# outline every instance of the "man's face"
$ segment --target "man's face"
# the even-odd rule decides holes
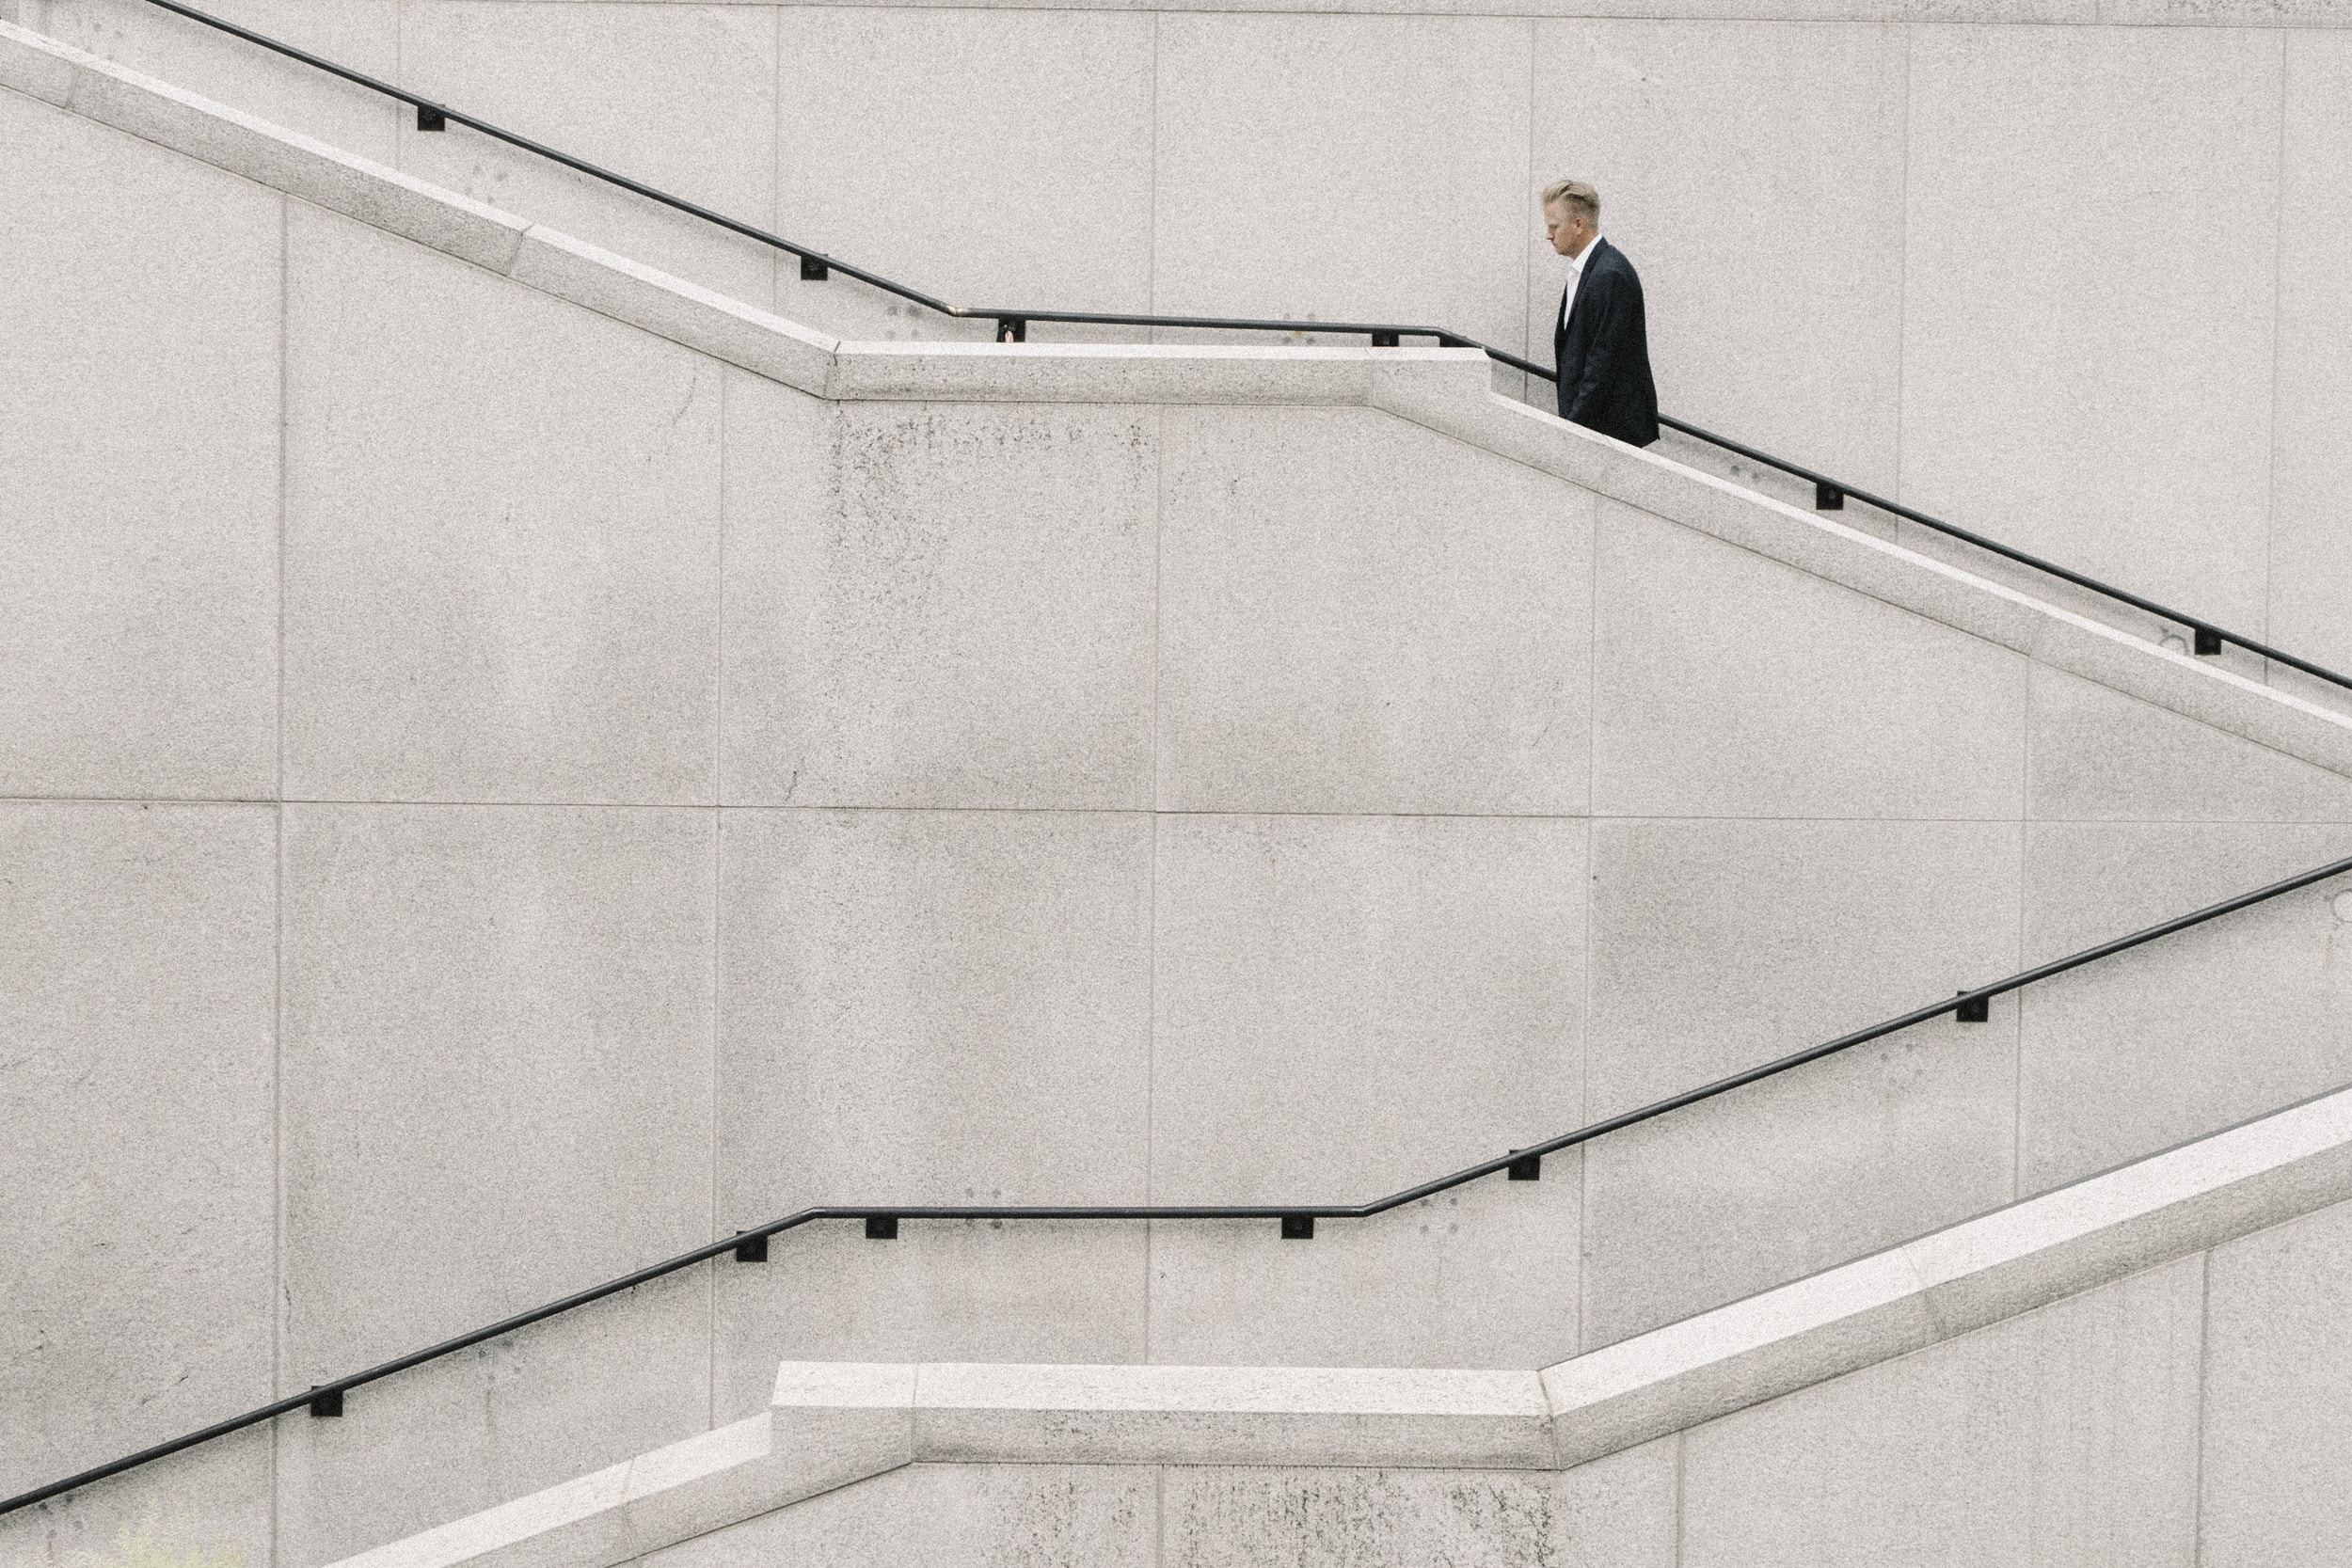
[[[1589,241],[1592,230],[1583,215],[1571,210],[1566,203],[1554,201],[1543,207],[1546,234],[1556,253],[1572,257],[1578,255]]]

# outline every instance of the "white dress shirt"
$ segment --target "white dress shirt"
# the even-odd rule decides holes
[[[1577,288],[1586,262],[1595,253],[1602,239],[1597,233],[1580,253],[1568,258],[1571,271],[1564,289],[1559,322],[1560,329],[1565,330]]]

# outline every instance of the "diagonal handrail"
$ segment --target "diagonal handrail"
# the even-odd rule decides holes
[[[1934,1019],[1966,1008],[2352,870],[2350,856],[1943,1000],[1664,1099],[1359,1204],[1230,1205],[949,1206],[833,1205],[808,1208],[464,1334],[1,1501],[0,1515],[27,1507],[307,1406],[340,1411],[343,1393],[735,1251],[744,1260],[764,1260],[769,1238],[820,1220],[885,1221],[892,1235],[898,1220],[1076,1220],[1081,1221],[1278,1220],[1285,1237],[1312,1237],[1314,1219],[1366,1219],[1515,1167],[1533,1175],[1539,1158],[1647,1121]]]
[[[146,2],[416,108],[421,125],[454,123],[800,259],[803,278],[818,279],[834,271],[952,319],[994,319],[1000,341],[1024,341],[1029,322],[1234,331],[1323,332],[1369,337],[1375,346],[1397,346],[1403,338],[1430,338],[1439,347],[1475,348],[1501,364],[1555,383],[1557,372],[1462,333],[1434,325],[1066,311],[1004,307],[961,307],[728,216],[373,77],[174,0]],[[1660,424],[1815,485],[1818,501],[1830,508],[1855,500],[2188,629],[2198,655],[2218,655],[2228,644],[2350,691],[2352,678],[2177,610],[1675,418],[1660,415]]]

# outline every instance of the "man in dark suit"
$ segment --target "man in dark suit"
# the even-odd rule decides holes
[[[1620,251],[1598,234],[1599,196],[1590,184],[1562,180],[1544,189],[1542,206],[1548,237],[1556,252],[1569,259],[1572,269],[1555,322],[1554,343],[1560,417],[1636,446],[1646,446],[1658,439],[1657,400],[1647,356],[1643,295],[1638,276]]]

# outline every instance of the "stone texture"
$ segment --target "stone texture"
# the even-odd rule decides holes
[[[1543,819],[1167,816],[1159,824],[1153,1096],[1153,1195],[1162,1201],[1357,1201],[1561,1129],[1574,1114],[1581,1072],[1584,824]],[[1375,1144],[1349,1135],[1402,1102],[1417,1106],[1414,1121]]]
[[[1525,23],[1499,17],[1214,16],[1168,13],[1158,22],[1153,240],[1154,309],[1170,314],[1438,325],[1506,345],[1518,340],[1528,286],[1524,235],[1535,218],[1527,167],[1529,37]]]
[[[2352,822],[2352,780],[2076,676],[2038,665],[2033,668],[2028,721],[2027,816],[2044,820]]]
[[[725,797],[730,804],[1136,809],[1150,804],[1159,416],[1152,409],[928,404],[826,404],[739,372],[728,372]]]
[[[399,18],[402,85],[483,119],[754,227],[768,228],[774,218],[776,31],[771,16],[730,5],[607,4],[588,9],[562,3],[405,0]],[[400,166],[415,174],[755,305],[769,303],[778,257],[774,249],[461,128],[420,134],[410,114],[401,119]]]
[[[1602,1455],[1886,1361],[2343,1201],[2352,1191],[2352,1091],[2339,1091],[1568,1360],[1542,1372],[1563,1465]]]
[[[13,396],[0,452],[0,796],[266,798],[275,793],[280,198],[24,97],[0,98],[0,263],[10,278],[0,342]],[[153,267],[153,235],[168,231],[180,266]]]
[[[1682,1462],[1681,1562],[1755,1568],[1946,1560],[1995,1565],[2127,1565],[2190,1561],[2195,1544],[2199,1355],[2204,1260],[2193,1257],[1930,1349],[1791,1395],[1686,1433]]]
[[[2337,1086],[2352,1074],[2352,996],[2338,956],[2348,929],[2330,903],[2352,880],[2322,883],[2036,986],[2024,996],[2019,1069],[2020,1191],[2035,1192]],[[2058,958],[2346,855],[2344,830],[2224,824],[2035,824],[2027,832],[2025,951],[2032,962]]]
[[[1554,177],[1582,178],[1602,192],[1604,230],[1643,275],[1651,355],[1664,404],[1678,417],[1885,494],[1895,485],[1903,275],[1904,102],[1909,40],[1903,29],[1851,24],[1757,26],[1743,22],[1580,21],[1543,21],[1535,26],[1534,176],[1527,203]],[[1530,294],[1524,355],[1548,366],[1566,267],[1530,220]],[[1541,384],[1533,400],[1549,408],[1552,388]]]
[[[1910,504],[2225,626],[2260,628],[2264,618],[2280,121],[2280,34],[2166,28],[1936,28],[1912,38],[1901,493]],[[2182,229],[2181,192],[2201,192],[2193,242]]]
[[[2352,319],[2340,280],[2352,272],[2352,191],[2343,175],[2352,165],[2352,125],[2340,110],[2352,89],[2352,34],[2302,31],[2284,34],[2284,117],[2277,313],[2275,413],[2269,538],[2268,640],[2284,650],[2341,672],[2352,668],[2352,632],[2341,609],[2352,595],[2352,554],[2343,544],[2352,530],[2352,505],[2337,462],[2337,434],[2352,423],[2352,361],[2344,351]],[[2340,7],[2320,8],[2344,20]]]
[[[2021,810],[2026,660],[2010,651],[1619,503],[1603,501],[1595,559],[1593,810],[1609,816],[2014,818]]]
[[[780,52],[778,223],[791,237],[954,304],[1128,313],[1152,309],[1152,21],[1094,9],[783,8],[776,11]],[[855,339],[992,339],[993,321],[958,322],[842,277],[804,283],[789,261],[778,270],[777,305],[787,315]],[[1058,324],[1036,324],[1029,337],[1041,341],[1106,334]],[[1106,335],[1135,341],[1140,331],[1115,327]]]
[[[569,808],[308,806],[288,808],[285,848],[283,1111],[286,1192],[281,1384],[299,1389],[677,1253],[710,1234],[713,827],[704,813]],[[320,1562],[501,1502],[700,1430],[708,1418],[709,1279],[699,1269],[351,1394],[348,1407],[364,1420],[289,1422],[281,1440],[283,1551],[294,1563]]]
[[[398,124],[405,107],[382,95],[137,0],[56,0],[48,6],[43,30],[65,43],[389,166],[396,165]],[[399,76],[398,0],[210,0],[196,8],[384,81]]]
[[[1138,814],[728,811],[723,832],[719,1212],[724,1229],[751,1227],[812,1204],[1125,1203],[1145,1197],[1149,1105],[1151,819]],[[729,1264],[720,1282],[725,1415],[746,1415],[783,1358],[1141,1360],[1142,1227],[905,1221],[896,1243],[866,1242],[859,1223],[834,1221],[779,1237],[764,1271]]]
[[[252,1568],[266,1568],[274,1561],[270,1437],[266,1429],[237,1433],[0,1518],[0,1551],[15,1568],[85,1568],[94,1561],[187,1560],[200,1552],[211,1561],[232,1552]],[[270,1391],[264,1386],[232,1402],[237,1410],[264,1402]],[[63,1478],[58,1473],[24,1477],[36,1485]],[[103,1459],[119,1458],[122,1444],[110,1446]]]
[[[1592,497],[1520,467],[1373,410],[1185,409],[1168,414],[1164,536],[1160,562],[1160,803],[1165,810],[1580,813],[1586,800]]]
[[[276,828],[266,806],[0,804],[0,1239],[9,1307],[0,1317],[0,1404],[17,1417],[0,1424],[0,1497],[15,1495],[269,1400],[269,1307],[275,1202],[273,1101]],[[67,1559],[71,1548],[108,1546],[117,1522],[135,1524],[145,1497],[212,1499],[194,1522],[249,1544],[265,1452],[250,1441],[0,1523],[0,1550]]]
[[[918,1369],[914,1390],[914,1452],[921,1459],[985,1463],[1038,1463],[1338,1465],[1516,1470],[1550,1468],[1554,1448],[1542,1380],[1531,1370],[1158,1366],[932,1364]],[[778,1386],[793,1375],[788,1363]]]
[[[688,352],[337,217],[299,209],[292,214],[284,637],[287,790],[301,799],[708,803],[715,792],[721,368]]]
[[[914,1465],[669,1548],[643,1560],[648,1568],[745,1568],[783,1562],[824,1563],[831,1568],[887,1568],[914,1561],[945,1568],[1155,1568],[1155,1471],[1148,1467],[1040,1465],[975,1466]]]
[[[1575,1122],[1581,1066],[1584,827],[1581,822],[1492,818],[1168,817],[1159,825],[1152,1196],[1158,1202],[1361,1202],[1567,1129]],[[1486,1366],[1560,1351],[1573,1334],[1575,1162],[1552,1160],[1540,1185],[1486,1180],[1375,1220],[1325,1223],[1311,1243],[1279,1243],[1273,1224],[1154,1227],[1152,1359]]]
[[[1580,1182],[1573,1156],[1546,1159],[1540,1184],[1508,1182],[1500,1175],[1364,1221],[1322,1219],[1311,1241],[1282,1241],[1276,1221],[1165,1224],[1152,1227],[1150,1357],[1170,1363],[1448,1367],[1543,1362],[1570,1353],[1576,1342],[1576,1235]],[[1429,1177],[1471,1161],[1432,1161]]]
[[[1346,1469],[1169,1467],[1161,1497],[1162,1562],[1168,1568],[1231,1568],[1275,1563],[1306,1568],[1395,1568],[1443,1562],[1451,1568],[1513,1568],[1531,1563],[1575,1563],[1581,1568],[1665,1568],[1676,1561],[1677,1450],[1670,1439],[1562,1474]]]
[[[1839,1036],[2015,970],[2018,831],[2012,824],[1681,821],[1597,823],[1593,862],[1590,1069],[1582,1120],[1618,1114]],[[2015,1009],[2003,999],[1983,1026],[1942,1019],[1597,1141],[1585,1150],[1583,1347],[1599,1346],[1976,1212],[2012,1196]]]
[[[280,1424],[277,1468],[278,1561],[292,1568],[332,1562],[576,1480],[703,1431],[707,1425],[709,1285],[707,1270],[697,1269],[348,1393],[343,1421],[290,1418]],[[681,1247],[661,1243],[628,1260],[580,1263],[497,1303],[477,1295],[466,1313],[431,1331],[419,1324],[400,1348],[421,1348],[437,1333],[481,1325],[504,1309],[533,1306]],[[383,1296],[373,1304],[371,1329],[389,1321],[395,1305],[423,1316],[412,1291],[408,1300]],[[295,1354],[313,1364],[323,1359],[324,1341],[314,1339]],[[296,1372],[285,1381],[297,1387],[322,1374]],[[464,1271],[435,1270],[437,1282]],[[307,1281],[292,1284],[299,1306]]]
[[[2215,1568],[2247,1568],[2308,1560],[2316,1543],[2344,1539],[2352,1528],[2352,1498],[2337,1481],[2352,1456],[2352,1429],[2343,1418],[2352,1401],[2352,1366],[2342,1330],[2352,1283],[2352,1204],[2337,1206],[2216,1248],[2212,1255],[2203,1424],[2200,1561]]]

